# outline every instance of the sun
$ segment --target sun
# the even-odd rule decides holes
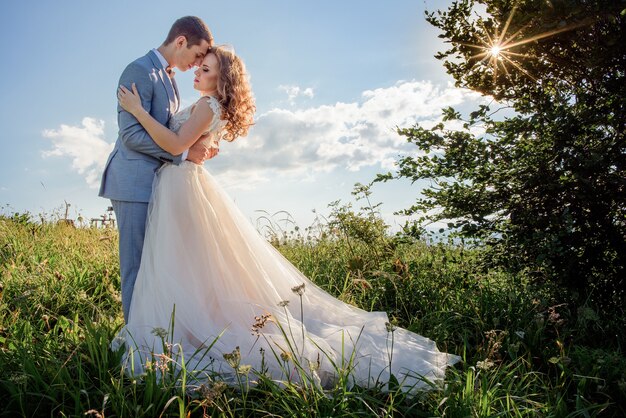
[[[493,45],[489,50],[490,55],[493,57],[498,58],[502,49],[500,46],[501,45]]]

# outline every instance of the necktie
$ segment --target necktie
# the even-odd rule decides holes
[[[174,77],[175,73],[172,69],[171,66],[167,66],[165,69],[171,81],[174,92],[174,101],[177,111],[178,109],[179,104],[178,97],[178,92],[176,84]]]

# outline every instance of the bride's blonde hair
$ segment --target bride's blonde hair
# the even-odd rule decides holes
[[[251,89],[247,73],[243,62],[232,50],[218,46],[211,49],[209,53],[213,53],[217,58],[219,65],[219,76],[217,86],[218,99],[222,107],[222,114],[221,119],[226,120],[225,133],[222,138],[228,141],[232,141],[238,137],[247,135],[249,128],[253,123],[253,116],[256,109],[255,102]]]

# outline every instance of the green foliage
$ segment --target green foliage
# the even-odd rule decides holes
[[[620,349],[606,344],[599,346],[598,335],[608,336],[622,331],[612,323],[602,322],[590,305],[577,309],[566,303],[559,288],[548,283],[538,284],[503,270],[483,268],[481,249],[398,239],[383,232],[384,246],[377,249],[380,258],[373,258],[373,242],[359,239],[352,232],[335,234],[327,225],[315,241],[300,237],[281,241],[278,249],[315,283],[341,299],[367,310],[386,310],[394,323],[436,340],[440,349],[463,356],[465,363],[449,371],[445,386],[410,397],[398,390],[387,391],[349,387],[347,377],[328,391],[303,378],[303,383],[277,383],[255,372],[242,373],[239,386],[226,386],[217,379],[192,392],[181,387],[179,374],[160,378],[152,368],[140,380],[127,377],[120,366],[121,352],[112,351],[110,344],[122,322],[119,294],[117,235],[112,229],[73,228],[63,225],[22,223],[18,218],[0,218],[0,416],[214,416],[218,417],[261,416],[510,416],[623,415],[626,411],[626,361]],[[369,214],[367,210],[352,215],[360,230],[376,230],[378,223],[367,226]],[[370,261],[360,265],[353,262],[355,256]],[[348,371],[349,364],[338,369]]]
[[[472,89],[496,98],[499,108],[492,111],[493,104],[481,106],[465,119],[453,109],[444,109],[442,123],[430,129],[416,126],[398,131],[416,146],[416,153],[399,159],[397,177],[413,180],[430,179],[432,184],[405,214],[424,214],[421,222],[445,220],[460,236],[480,239],[490,247],[490,262],[541,279],[554,280],[572,289],[581,305],[590,300],[599,306],[601,315],[623,317],[626,296],[624,292],[626,271],[626,69],[626,19],[622,12],[626,4],[624,0],[583,1],[579,0],[459,0],[444,11],[428,14],[427,20],[441,30],[441,36],[451,47],[438,55],[459,86]],[[500,43],[499,56],[490,55],[489,45]],[[448,121],[458,121],[464,127],[460,130],[448,129]],[[509,107],[509,115],[496,120],[494,113]],[[474,13],[478,5],[485,5],[486,11]],[[378,181],[386,181],[394,176],[379,176]]]
[[[353,210],[352,205],[348,204],[341,205],[339,200],[329,204],[331,211],[328,221],[329,236],[345,240],[352,257],[351,264],[361,270],[365,269],[373,263],[380,263],[385,254],[391,250],[391,244],[386,233],[388,228],[378,212],[381,203],[373,205],[370,200],[371,190],[371,185],[364,185],[357,183],[352,193],[359,200],[363,200],[367,203],[357,211]],[[353,246],[360,244],[365,254],[357,255]]]

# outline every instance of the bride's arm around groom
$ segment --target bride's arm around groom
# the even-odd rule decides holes
[[[173,84],[166,73],[154,65],[155,55],[152,51],[145,56],[136,60],[127,66],[120,78],[118,85],[130,87],[134,82],[141,99],[142,107],[163,125],[167,126],[169,119],[176,111],[176,99]],[[173,155],[160,148],[153,140],[134,116],[126,111],[118,104],[117,108],[119,132],[119,138],[128,151],[129,157],[135,156],[142,158],[138,153],[155,158],[163,162],[172,162],[178,164],[182,160],[181,155]]]

